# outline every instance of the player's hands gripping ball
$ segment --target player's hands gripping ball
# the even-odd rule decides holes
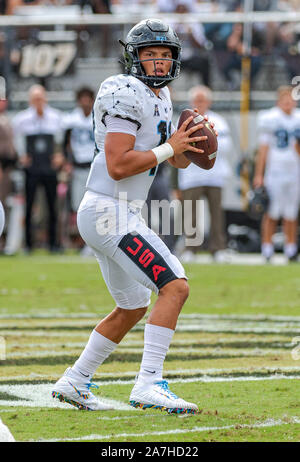
[[[214,129],[212,124],[207,120],[207,118],[190,109],[184,109],[181,113],[178,123],[178,129],[189,117],[193,116],[193,118],[186,128],[186,131],[195,125],[199,125],[199,130],[195,131],[192,135],[192,137],[200,137],[206,136],[207,138],[203,140],[192,144],[197,148],[203,150],[203,153],[201,153],[190,151],[185,151],[184,154],[188,159],[198,166],[202,168],[207,170],[211,169],[214,165],[216,159],[218,146],[217,135]]]

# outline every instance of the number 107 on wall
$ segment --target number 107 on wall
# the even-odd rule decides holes
[[[76,55],[76,47],[74,43],[60,43],[58,44],[25,45],[22,50],[22,58],[20,68],[20,75],[24,77],[37,76],[35,77],[58,76],[64,75],[68,69]]]

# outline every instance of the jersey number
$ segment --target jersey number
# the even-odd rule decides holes
[[[287,148],[289,144],[290,138],[294,136],[296,139],[296,141],[300,140],[300,129],[295,129],[295,131],[290,133],[286,130],[284,129],[280,129],[275,132],[275,134],[277,138],[277,148],[282,149]]]
[[[160,140],[158,144],[158,146],[164,144],[169,137],[171,133],[171,120],[167,126],[167,122],[164,120],[162,120],[158,123],[157,128],[157,133],[160,134]],[[156,166],[150,169],[149,176],[151,176],[155,175],[156,171],[158,166],[156,164]]]
[[[286,148],[288,146],[289,140],[289,134],[286,130],[282,129],[275,131],[275,134],[277,138],[277,148],[282,149]]]

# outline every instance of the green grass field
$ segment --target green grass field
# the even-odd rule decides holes
[[[185,265],[190,287],[190,296],[179,318],[178,327],[165,363],[165,376],[173,392],[199,404],[200,414],[193,416],[176,416],[153,410],[141,411],[128,406],[128,399],[142,356],[144,319],[130,332],[112,355],[97,371],[94,380],[101,387],[95,392],[115,405],[116,411],[88,412],[78,410],[51,398],[51,386],[78,357],[97,321],[110,312],[114,303],[105,286],[96,262],[92,259],[82,259],[74,255],[52,256],[38,254],[30,257],[0,258],[0,336],[4,347],[0,364],[0,416],[17,441],[104,441],[130,442],[279,441],[300,441],[300,352],[297,348],[300,343],[300,265],[272,266],[204,265]]]

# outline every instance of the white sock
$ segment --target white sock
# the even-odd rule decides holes
[[[117,346],[117,344],[103,336],[95,330],[91,334],[88,343],[79,358],[75,363],[72,368],[72,372],[74,372],[78,378],[86,381],[91,379],[97,369],[114,350]]]
[[[261,248],[262,254],[266,259],[271,258],[274,253],[274,248],[273,244],[269,243],[263,243]]]
[[[162,379],[163,364],[175,330],[151,324],[146,324],[144,334],[144,351],[140,370],[138,378],[147,381],[156,381]]]
[[[297,252],[297,245],[294,243],[287,243],[289,244],[285,244],[284,249],[284,253],[288,259],[295,256]]]

